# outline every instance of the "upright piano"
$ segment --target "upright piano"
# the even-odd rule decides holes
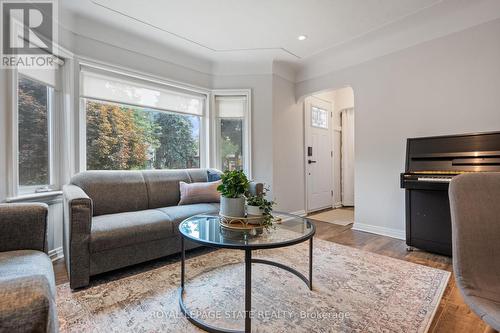
[[[500,132],[414,138],[407,139],[405,172],[400,175],[401,188],[405,189],[406,227],[406,243],[410,249],[417,248],[436,253],[451,256],[452,252],[451,229],[451,222],[448,192],[449,184],[453,177],[463,173],[476,172],[500,172]]]

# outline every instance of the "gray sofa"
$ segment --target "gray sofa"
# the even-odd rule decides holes
[[[47,254],[47,217],[48,207],[44,204],[0,204],[0,332],[57,332],[58,326],[55,299],[55,281],[52,263]]]
[[[483,320],[496,331],[500,331],[500,243],[499,239],[500,233],[500,171],[490,173],[476,173],[461,175],[453,178],[450,184],[449,193],[452,224],[453,265],[457,287],[461,293],[466,304]]]
[[[207,168],[186,170],[111,171],[87,171],[74,176],[69,185],[64,186],[64,255],[72,289],[88,286],[91,276],[179,252],[180,246],[179,223],[192,215],[204,213],[216,213],[219,209],[219,203],[204,203],[181,206],[177,205],[180,198],[179,181],[190,182],[207,182]],[[191,243],[188,248],[196,246]]]

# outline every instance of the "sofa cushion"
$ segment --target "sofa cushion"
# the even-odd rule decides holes
[[[186,170],[148,170],[143,172],[143,176],[147,185],[149,205],[150,209],[176,205],[179,201],[180,197],[179,182],[182,181],[190,183],[191,181],[189,174]]]
[[[81,188],[93,200],[93,216],[143,210],[148,209],[148,196],[146,184],[141,171],[86,171],[76,175],[71,179],[71,183]]]
[[[93,253],[102,251],[131,245],[169,237],[173,235],[174,230],[174,226],[169,216],[158,210],[153,209],[133,212],[129,212],[97,216],[92,219],[90,242],[90,252]]]
[[[219,203],[201,203],[199,204],[186,205],[178,206],[174,206],[161,208],[157,209],[167,215],[173,223],[174,233],[179,234],[178,225],[185,219],[194,215],[201,214],[213,214],[219,212]]]
[[[21,250],[17,251],[0,252],[0,331],[13,332],[56,332],[58,326],[56,313],[55,296],[55,282],[52,264],[48,256],[43,252],[31,250]]]

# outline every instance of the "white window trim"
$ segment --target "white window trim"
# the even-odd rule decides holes
[[[5,202],[12,202],[42,197],[57,196],[61,194],[60,189],[64,181],[62,175],[64,168],[62,161],[70,156],[62,157],[69,152],[62,151],[61,147],[56,143],[66,139],[61,136],[67,124],[62,118],[65,112],[63,102],[63,94],[69,93],[62,88],[60,93],[56,95],[55,106],[60,108],[54,112],[55,114],[54,118],[57,133],[52,133],[53,142],[59,154],[52,157],[51,162],[57,169],[51,168],[56,173],[52,179],[52,182],[55,188],[51,192],[21,194],[19,190],[18,147],[18,69],[5,69],[6,73],[6,81],[7,103],[8,107],[7,114],[7,124],[6,129],[7,135],[6,160],[5,162],[7,181]],[[54,45],[55,54],[65,60],[72,60],[74,56],[73,53],[58,44]],[[67,70],[66,65],[59,70],[58,76],[61,80],[63,71]],[[72,93],[69,98],[73,98]]]
[[[60,190],[65,180],[63,177],[64,170],[63,160],[70,158],[69,151],[64,151],[60,143],[68,139],[61,136],[69,130],[65,128],[69,125],[65,120],[65,113],[67,112],[63,100],[63,94],[69,94],[71,100],[73,94],[69,91],[65,91],[62,80],[65,71],[72,72],[66,65],[74,58],[74,54],[59,45],[55,45],[56,54],[65,60],[65,65],[60,68],[58,72],[59,88],[54,90],[55,92],[53,116],[53,120],[50,124],[53,128],[53,133],[49,133],[49,140],[52,140],[50,148],[53,153],[49,161],[49,165],[51,181],[53,187],[50,192],[36,193],[34,191],[41,186],[34,186],[32,192],[25,191],[21,192],[19,184],[19,165],[18,117],[18,69],[12,69],[6,70],[7,74],[7,97],[9,100],[9,108],[7,117],[8,123],[7,129],[8,144],[6,148],[7,184],[6,202],[10,202],[41,197],[56,196],[61,194]]]
[[[10,162],[8,170],[8,175],[9,183],[7,197],[14,197],[18,196],[19,178],[18,159],[18,148],[19,144],[18,137],[18,74],[17,70],[11,69],[9,77],[9,94],[11,97],[11,120],[9,128],[10,128],[10,144],[8,148],[8,154]]]
[[[213,111],[211,119],[211,131],[215,134],[211,136],[211,143],[212,151],[210,164],[219,169],[221,168],[220,161],[219,139],[220,135],[220,128],[218,124],[218,118],[216,112],[215,100],[217,96],[242,96],[246,97],[247,103],[243,122],[244,126],[243,140],[244,154],[243,153],[244,163],[243,168],[245,173],[249,179],[252,179],[252,142],[251,138],[252,118],[251,109],[252,111],[251,96],[251,89],[216,89],[212,91],[210,104]]]
[[[208,168],[210,165],[210,145],[205,143],[209,143],[211,130],[209,127],[210,121],[210,90],[202,88],[167,80],[160,77],[122,67],[115,66],[84,57],[78,59],[75,65],[77,69],[77,80],[75,92],[75,98],[78,102],[78,150],[76,153],[78,157],[77,172],[87,171],[86,146],[86,112],[80,90],[81,84],[81,77],[80,72],[81,66],[92,67],[100,70],[151,82],[168,87],[172,87],[181,89],[198,94],[204,95],[203,113],[200,117],[200,168]],[[160,112],[163,110],[157,110]]]
[[[9,149],[9,161],[10,159],[8,174],[9,181],[8,190],[8,198],[12,199],[21,196],[26,196],[35,195],[37,190],[43,187],[43,185],[27,186],[20,186],[19,181],[19,141],[18,137],[19,133],[18,88],[19,77],[22,76],[17,69],[10,70],[9,85],[11,100],[11,108],[10,137],[11,143]],[[48,104],[49,111],[48,118],[48,141],[49,145],[48,150],[49,162],[48,160],[49,178],[49,191],[58,191],[61,187],[61,183],[59,175],[60,171],[61,152],[57,144],[61,131],[61,125],[60,120],[62,112],[62,93],[60,88],[53,87],[53,96],[47,101],[54,104]],[[58,70],[58,80],[60,81],[62,70]]]

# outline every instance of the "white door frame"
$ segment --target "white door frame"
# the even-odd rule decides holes
[[[309,208],[308,200],[309,179],[308,175],[307,152],[309,131],[309,127],[308,118],[307,114],[312,106],[317,106],[324,109],[326,104],[330,111],[329,120],[329,125],[328,130],[330,138],[330,149],[333,153],[333,106],[331,102],[319,98],[314,96],[309,96],[304,100],[303,107],[303,120],[304,134],[303,151],[304,181],[304,201],[305,213],[307,214],[311,212]],[[332,192],[333,190],[333,164],[332,162],[332,168],[331,172],[332,176]],[[331,198],[332,208],[334,206],[333,193]],[[333,156],[332,159],[333,162]]]

